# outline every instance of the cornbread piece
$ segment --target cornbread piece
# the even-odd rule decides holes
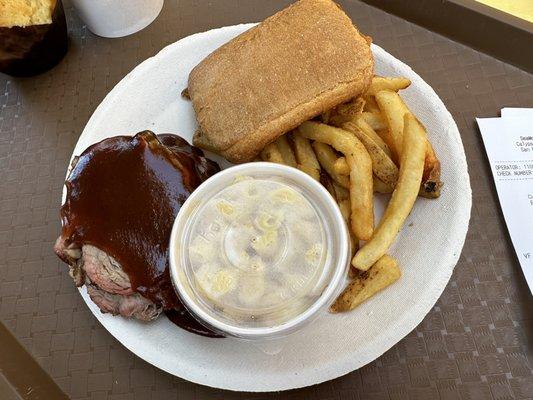
[[[199,126],[193,140],[195,145],[218,153],[233,162],[250,161],[268,144],[281,135],[319,114],[364,92],[370,84],[373,73],[373,58],[370,48],[370,40],[359,32],[347,15],[332,0],[300,0],[235,38],[212,53],[193,69],[189,77],[188,88]]]

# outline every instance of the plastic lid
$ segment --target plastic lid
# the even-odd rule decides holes
[[[324,188],[311,178],[296,169],[269,163],[250,163],[228,169],[214,176],[199,187],[183,205],[175,222],[170,245],[173,281],[185,304],[195,316],[208,325],[227,334],[244,337],[263,337],[294,329],[327,303],[332,293],[336,294],[347,264],[349,250],[346,228],[334,201]]]

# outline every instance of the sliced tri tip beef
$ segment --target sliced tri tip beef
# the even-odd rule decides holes
[[[87,284],[87,292],[92,300],[100,309],[103,313],[110,313],[113,315],[120,315],[126,317],[132,317],[144,321],[151,321],[155,319],[160,315],[162,308],[144,297],[137,293],[134,293],[130,295],[123,295],[113,294],[101,289],[97,285]]]
[[[73,160],[66,182],[66,199],[61,208],[62,232],[54,247],[55,253],[70,266],[70,274],[78,287],[86,285],[89,296],[102,312],[147,321],[155,320],[162,312],[169,312],[177,318],[170,319],[184,329],[203,335],[213,336],[213,332],[199,324],[187,311],[175,292],[170,277],[168,247],[173,222],[183,203],[202,182],[220,170],[217,164],[203,156],[203,152],[176,135],[166,134],[158,136],[148,130],[132,136],[119,136],[108,138],[91,146]]]
[[[99,307],[102,312],[127,317],[132,317],[144,321],[150,321],[156,319],[162,311],[162,307],[133,291],[129,278],[115,259],[111,256],[91,245],[83,245],[81,249],[74,246],[66,246],[65,241],[59,236],[54,247],[55,254],[70,266],[70,273],[75,283],[79,287],[85,284],[91,300]]]
[[[81,267],[82,249],[75,244],[71,244],[67,245],[65,238],[63,236],[59,236],[54,246],[54,251],[57,256],[70,267],[69,274],[73,279],[76,286],[78,287],[82,286],[85,282],[85,274],[83,268]]]

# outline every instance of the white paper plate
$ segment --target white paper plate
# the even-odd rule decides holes
[[[277,355],[269,355],[252,345],[231,339],[210,339],[191,334],[178,328],[163,317],[152,323],[146,324],[102,314],[87,296],[84,288],[81,292],[90,309],[107,330],[136,355],[169,373],[200,384],[238,391],[276,391],[312,385],[341,376],[364,365],[380,356],[419,324],[445,288],[460,254],[466,236],[471,206],[471,192],[465,156],[458,130],[451,116],[434,91],[412,69],[373,44],[377,74],[409,77],[413,85],[401,93],[409,106],[425,125],[436,150],[442,161],[442,178],[446,185],[439,200],[419,200],[390,253],[399,260],[403,273],[402,279],[349,314],[321,316],[315,323],[287,339],[284,348]],[[79,139],[74,154],[80,154],[86,147],[107,137],[149,129],[159,133],[177,133],[190,141],[196,125],[191,104],[181,98],[180,93],[187,85],[188,72],[208,54],[221,45],[253,25],[248,24],[221,28],[190,36],[165,48],[158,54],[140,64],[113,89],[95,111]]]

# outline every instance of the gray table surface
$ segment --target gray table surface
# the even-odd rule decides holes
[[[58,209],[67,164],[78,137],[91,114],[112,87],[140,62],[156,53],[166,45],[190,34],[221,26],[261,20],[286,5],[288,1],[232,0],[167,0],[162,13],[154,23],[142,32],[129,37],[111,40],[97,37],[90,33],[65,1],[70,38],[70,50],[63,62],[51,71],[32,79],[14,79],[0,74],[0,319],[63,390],[74,399],[220,399],[225,398],[336,399],[492,399],[533,398],[533,303],[506,231],[481,140],[474,120],[475,116],[498,116],[502,106],[533,106],[533,76],[520,70],[355,0],[340,1],[343,7],[362,31],[372,36],[375,42],[408,64],[436,90],[453,115],[459,127],[467,156],[473,191],[472,219],[464,250],[452,278],[439,301],[418,327],[379,359],[341,378],[308,388],[275,394],[241,394],[203,387],[166,374],[131,354],[97,322],[75,289],[66,267],[53,254],[52,247],[60,229]]]

